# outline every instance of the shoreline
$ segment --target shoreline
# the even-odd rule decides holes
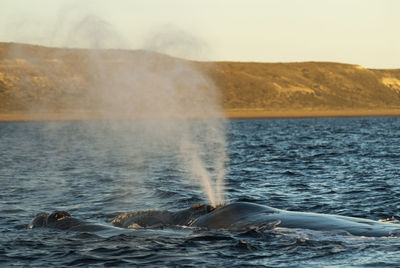
[[[300,110],[270,111],[258,109],[231,109],[229,110],[225,110],[226,119],[274,119],[297,118],[313,118],[336,117],[396,117],[400,116],[400,109],[383,109],[369,110],[365,109],[353,110]],[[17,113],[0,113],[0,123],[13,122],[35,122],[58,121],[91,121],[114,120],[128,120],[145,119],[133,117],[129,118],[125,116],[103,116],[95,112],[78,112],[38,113],[26,113],[21,112]]]
[[[400,108],[398,109],[376,109],[372,110],[364,109],[354,109],[332,110],[295,110],[269,111],[258,109],[251,109],[241,110],[237,109],[233,110],[226,110],[225,113],[228,119],[273,119],[296,118],[314,118],[337,117],[395,117],[400,116]]]

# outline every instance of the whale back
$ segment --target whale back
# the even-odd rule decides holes
[[[143,211],[123,213],[112,220],[112,224],[116,227],[127,228],[154,228],[168,226],[189,226],[213,230],[223,229],[232,230],[243,230],[254,229],[259,230],[276,228],[275,227],[295,229],[305,229],[319,231],[337,232],[360,236],[379,237],[400,237],[400,224],[382,222],[366,219],[345,216],[304,212],[287,211],[256,204],[244,202],[239,202],[217,207],[213,207],[201,204],[194,205],[190,208],[172,212],[168,211]],[[114,227],[88,223],[72,217],[67,211],[56,211],[51,214],[43,213],[38,213],[28,226],[28,228],[46,227],[64,230],[90,232],[107,230]]]
[[[192,226],[205,228],[210,229],[241,229],[255,225],[264,227],[268,226],[272,227],[279,223],[279,221],[275,219],[270,220],[265,216],[273,214],[278,213],[278,210],[270,207],[251,203],[243,202],[238,202],[219,207],[211,212],[198,218],[195,222],[193,222]]]
[[[167,226],[185,226],[189,225],[196,219],[202,215],[206,214],[213,210],[214,208],[208,205],[200,204],[196,204],[187,209],[180,210],[175,212],[154,210],[131,212],[123,213],[114,218],[111,223],[116,227],[127,228],[141,228],[139,227],[151,228]]]

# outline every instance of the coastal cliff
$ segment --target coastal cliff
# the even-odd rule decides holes
[[[389,69],[385,70],[369,69],[356,65],[326,62],[268,63],[226,62],[198,62],[179,59],[153,52],[138,50],[97,50],[54,48],[30,45],[9,43],[0,43],[0,121],[26,120],[90,119],[98,117],[100,111],[106,103],[117,106],[116,102],[110,104],[106,101],[112,95],[113,87],[124,87],[127,83],[131,87],[135,80],[119,79],[129,77],[131,73],[145,70],[149,72],[162,73],[164,69],[170,69],[174,66],[187,66],[201,72],[216,88],[224,111],[230,118],[267,117],[345,116],[368,115],[400,115],[400,69]],[[100,88],[110,89],[109,97],[99,93]],[[125,94],[120,99],[126,102],[130,100]],[[153,81],[148,81],[149,87]]]

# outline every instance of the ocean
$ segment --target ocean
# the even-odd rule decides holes
[[[140,210],[176,210],[189,207],[194,204],[208,202],[202,190],[180,162],[179,151],[169,140],[161,135],[152,136],[152,132],[163,132],[153,127],[144,131],[146,123],[133,121],[94,121],[90,122],[32,122],[0,123],[0,267],[66,267],[70,266],[97,267],[111,266],[144,267],[332,267],[400,267],[400,238],[359,237],[339,233],[304,230],[252,230],[240,231],[220,230],[216,231],[173,227],[149,229],[141,228],[112,233],[78,232],[47,228],[27,229],[29,222],[39,212],[51,212],[55,210],[68,210],[74,217],[96,224],[109,225],[112,218],[120,212]],[[400,220],[400,117],[361,117],[355,118],[276,119],[230,120],[226,122],[226,155],[230,158],[225,161],[225,202],[246,201],[288,210],[334,214],[380,220]],[[208,154],[202,156],[208,173],[216,172],[209,163]]]

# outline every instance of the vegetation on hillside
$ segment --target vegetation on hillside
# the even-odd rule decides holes
[[[381,70],[367,69],[357,65],[323,62],[277,63],[211,62],[194,62],[178,59],[147,51],[64,49],[18,44],[0,43],[0,112],[5,113],[17,111],[40,111],[59,112],[79,109],[84,110],[97,109],[107,103],[107,97],[99,93],[100,88],[107,88],[112,91],[112,87],[134,87],[134,80],[123,80],[138,71],[143,72],[144,68],[137,68],[145,65],[145,71],[164,74],[164,71],[178,65],[194,68],[205,74],[216,86],[220,94],[223,107],[227,110],[242,109],[273,111],[295,110],[400,109],[400,69],[390,70]],[[131,100],[124,97],[125,102]],[[147,81],[150,86],[153,81]]]

